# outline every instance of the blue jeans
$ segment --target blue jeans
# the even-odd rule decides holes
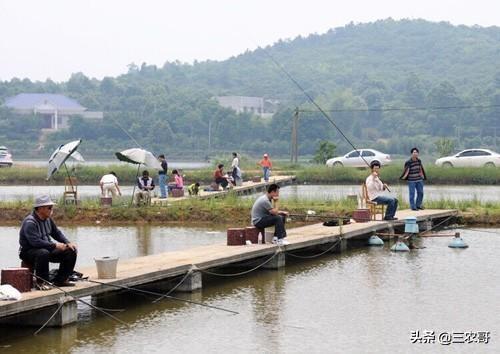
[[[423,184],[423,180],[419,180],[417,181],[408,181],[409,193],[409,201],[411,209],[414,210],[422,207],[422,203],[424,195],[423,189],[424,185]],[[415,189],[417,193],[417,197],[415,202],[415,200]]]
[[[378,204],[388,205],[387,206],[387,207],[384,219],[393,218],[396,212],[398,205],[398,200],[395,198],[384,196],[379,196],[372,200]]]
[[[166,185],[166,175],[164,174],[159,174],[159,183],[161,196],[159,197],[163,198],[167,198]]]
[[[270,173],[270,168],[268,167],[263,167],[264,180],[267,182],[269,181]]]
[[[268,227],[273,226],[275,227],[274,236],[281,239],[287,236],[285,228],[286,216],[279,214],[281,215],[267,215],[261,218],[261,220],[253,225],[259,228],[264,228]]]

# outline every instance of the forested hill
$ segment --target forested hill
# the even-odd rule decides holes
[[[455,26],[448,23],[434,23],[421,20],[409,20],[395,21],[390,19],[367,24],[349,25],[331,30],[321,35],[312,35],[279,42],[269,47],[245,53],[222,62],[209,61],[198,63],[192,66],[175,63],[166,63],[162,70],[165,77],[179,84],[202,86],[224,93],[251,95],[259,94],[284,99],[294,98],[296,89],[269,58],[269,53],[281,64],[304,86],[316,95],[337,89],[352,88],[362,89],[367,86],[389,90],[400,91],[407,79],[417,77],[423,90],[429,90],[441,82],[447,81],[453,85],[460,94],[469,94],[471,90],[492,82],[493,78],[500,73],[500,68],[497,63],[500,58],[500,27],[485,28],[479,27]]]
[[[215,152],[235,150],[256,154],[265,151],[275,154],[286,154],[289,150],[292,110],[297,106],[305,110],[312,110],[305,97],[271,60],[270,55],[289,72],[324,109],[343,111],[333,113],[334,120],[358,146],[377,148],[393,154],[406,154],[409,147],[417,145],[432,153],[436,139],[446,137],[455,141],[455,147],[496,147],[500,133],[500,108],[398,111],[382,109],[397,107],[459,107],[475,105],[500,106],[500,28],[469,27],[415,20],[396,21],[389,19],[365,24],[351,24],[322,34],[282,41],[264,49],[257,49],[223,61],[196,62],[192,65],[169,61],[161,68],[151,65],[130,65],[128,73],[115,78],[91,79],[77,72],[66,83],[38,82],[16,79],[0,83],[0,99],[22,92],[50,92],[68,94],[90,109],[105,111],[105,120],[101,123],[92,123],[76,119],[68,131],[55,133],[47,140],[45,151],[67,139],[82,137],[86,141],[82,148],[92,153],[104,154],[134,145],[118,124],[143,145],[158,153],[205,155]],[[0,144],[28,153],[36,148],[39,131],[34,118],[17,116],[0,108]],[[269,123],[246,114],[237,115],[233,111],[219,107],[211,97],[216,95],[238,95],[259,96],[281,100],[280,110]],[[321,140],[330,140],[337,144],[339,153],[347,152],[348,145],[325,119],[316,113],[301,113],[299,139],[300,153],[313,153]]]

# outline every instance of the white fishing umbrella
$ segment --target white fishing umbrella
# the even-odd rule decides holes
[[[162,169],[160,162],[157,159],[152,153],[146,150],[139,148],[133,148],[118,152],[115,153],[116,157],[121,161],[139,165],[138,166],[136,177],[137,180],[139,174],[139,170],[141,165],[158,170]],[[135,191],[136,184],[134,184],[132,195],[131,204],[132,204]]]
[[[157,170],[161,170],[162,168],[160,163],[154,155],[150,152],[146,150],[138,148],[129,149],[119,152],[115,153],[116,157],[121,161],[122,161],[134,164],[142,164],[147,167],[152,168]]]
[[[79,139],[60,146],[53,152],[49,159],[48,164],[48,168],[47,181],[55,173],[56,173],[63,164],[65,164],[66,160],[70,157],[80,162],[84,162],[85,161],[80,153],[76,151],[82,141],[83,140]]]

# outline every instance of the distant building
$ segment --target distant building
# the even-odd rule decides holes
[[[238,113],[250,113],[265,118],[271,117],[276,111],[279,104],[278,100],[265,99],[262,97],[236,96],[217,96],[215,98],[221,106],[235,110]]]
[[[42,119],[42,128],[49,130],[56,130],[70,127],[68,123],[70,118],[76,116],[80,116],[86,119],[103,119],[103,112],[97,112],[89,111],[75,100],[60,94],[32,93],[22,93],[6,99],[5,106],[12,109],[17,113],[22,114],[34,114]]]

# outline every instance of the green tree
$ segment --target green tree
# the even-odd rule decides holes
[[[333,143],[328,141],[322,140],[324,141],[320,141],[319,145],[315,153],[313,160],[313,162],[320,164],[325,164],[328,159],[333,157],[335,154],[336,145]]]
[[[435,142],[436,148],[438,152],[440,157],[443,157],[449,155],[453,152],[454,148],[454,141],[450,139],[444,138],[440,138]]]

